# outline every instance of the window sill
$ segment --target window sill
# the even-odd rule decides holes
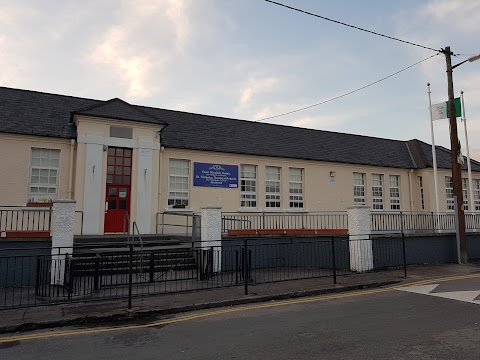
[[[165,208],[164,212],[194,212],[194,209],[192,208]]]

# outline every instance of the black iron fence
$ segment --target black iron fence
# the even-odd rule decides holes
[[[400,270],[406,277],[405,246],[403,237],[364,237],[353,240],[339,237],[262,239],[246,239],[222,240],[205,243],[196,242],[186,248],[164,249],[154,244],[145,244],[141,246],[120,244],[116,247],[76,248],[73,254],[67,252],[72,249],[30,249],[26,250],[14,249],[0,251],[0,309],[36,306],[60,303],[128,298],[131,305],[131,299],[140,296],[194,291],[234,286],[243,286],[246,294],[252,285],[266,283],[309,278],[330,277],[334,284],[339,276],[375,271]]]

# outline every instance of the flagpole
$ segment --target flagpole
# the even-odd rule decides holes
[[[474,212],[475,208],[473,193],[473,184],[472,177],[471,164],[469,150],[469,145],[467,132],[467,128],[465,112],[464,100],[463,91],[461,91],[461,97],[462,117],[461,121],[462,120],[464,124],[464,129],[465,137],[467,152],[467,165],[468,169],[469,189],[469,210]]]
[[[427,84],[428,90],[429,105],[430,121],[431,128],[432,146],[432,156],[433,160],[434,176],[435,201],[437,215],[440,211],[439,210],[439,201],[438,186],[437,165],[436,151],[434,137],[434,129],[433,125],[432,108],[431,98],[430,83]]]

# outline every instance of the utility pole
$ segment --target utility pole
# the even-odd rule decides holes
[[[456,113],[454,99],[453,76],[453,69],[451,59],[452,53],[449,46],[448,46],[442,51],[446,59],[448,88],[449,112],[450,131],[451,153],[453,192],[455,198],[456,196],[456,205],[455,210],[458,221],[458,229],[457,233],[459,237],[460,253],[460,259],[462,263],[467,263],[468,259],[467,255],[465,223],[465,218],[463,201],[462,182],[462,172],[461,165],[458,161],[458,137]]]

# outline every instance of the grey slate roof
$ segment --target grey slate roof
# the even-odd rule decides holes
[[[141,122],[156,124],[166,124],[166,123],[147,114],[137,106],[133,106],[122,100],[117,98],[115,98],[108,101],[94,104],[85,108],[76,110],[72,114],[93,116],[102,118],[106,118],[123,120]]]
[[[288,158],[400,168],[423,168],[432,167],[431,145],[418,140],[403,141],[269,124],[203,115],[170,110],[131,105],[119,99],[103,101],[0,87],[0,132],[67,138],[76,138],[76,128],[70,121],[72,114],[78,114],[158,124],[169,124],[161,133],[162,145],[166,147]],[[439,168],[450,168],[450,151],[437,145],[437,162]],[[480,172],[480,163],[472,160],[472,170]]]

